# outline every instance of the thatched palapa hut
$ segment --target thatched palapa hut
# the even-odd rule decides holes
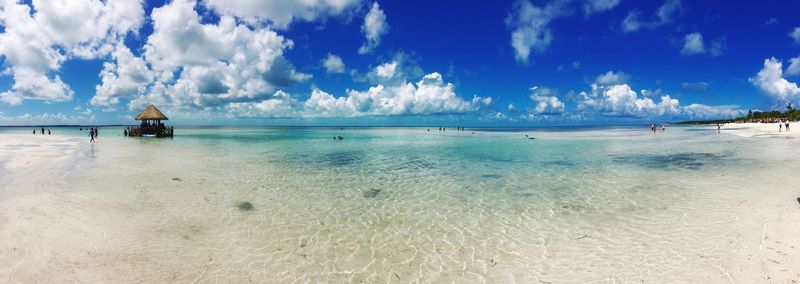
[[[174,132],[173,127],[165,127],[161,120],[169,120],[164,114],[151,104],[134,118],[142,123],[137,127],[129,127],[125,130],[127,135],[133,137],[172,137]]]

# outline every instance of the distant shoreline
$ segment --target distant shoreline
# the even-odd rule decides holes
[[[583,125],[542,125],[520,126],[494,126],[490,125],[486,126],[464,125],[439,125],[435,124],[427,125],[246,125],[248,124],[240,125],[235,124],[227,125],[205,125],[201,124],[171,125],[176,127],[195,128],[234,128],[238,127],[259,128],[336,128],[424,128],[433,128],[444,127],[448,128],[463,127],[471,129],[526,129],[549,128],[562,128],[573,129],[577,128],[624,127],[646,127],[652,123],[638,123],[636,124],[605,124]],[[97,124],[65,125],[0,125],[0,128],[19,128],[42,127],[62,127],[66,128],[71,127],[124,127],[138,125],[138,123],[130,124],[107,124],[109,125]]]

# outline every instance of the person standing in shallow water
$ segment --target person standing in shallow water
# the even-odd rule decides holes
[[[717,123],[717,128],[719,134],[720,132],[721,127],[720,123]]]

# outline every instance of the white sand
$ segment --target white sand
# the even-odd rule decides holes
[[[784,128],[779,129],[779,123],[732,123],[726,124],[721,127],[721,132],[732,134],[743,137],[779,138],[783,137],[786,138],[793,138],[800,137],[800,123],[794,122],[790,122],[790,131],[788,131]],[[712,128],[716,128],[716,126],[711,126]]]
[[[260,195],[291,202],[268,210],[263,219],[239,218],[242,214],[230,208],[237,200],[225,194],[234,173],[207,176],[201,171],[183,172],[192,165],[170,156],[137,156],[133,154],[140,141],[104,138],[92,146],[84,137],[0,134],[0,283],[211,282],[356,282],[358,271],[381,272],[384,278],[366,278],[367,282],[448,281],[440,275],[450,271],[455,282],[585,282],[578,279],[612,282],[790,283],[800,278],[800,205],[794,200],[800,193],[785,184],[800,184],[800,179],[775,172],[776,164],[764,164],[726,176],[706,176],[702,171],[677,179],[667,176],[663,181],[677,188],[696,188],[688,201],[663,191],[664,203],[675,197],[680,203],[671,208],[651,208],[651,204],[630,204],[631,210],[650,211],[652,219],[630,220],[630,216],[576,215],[576,222],[585,222],[588,233],[574,233],[568,224],[540,224],[536,214],[520,214],[507,220],[479,214],[488,207],[480,204],[457,214],[486,220],[465,228],[436,222],[440,216],[408,215],[408,219],[398,223],[396,211],[369,219],[399,226],[414,224],[424,217],[432,219],[422,239],[414,228],[396,234],[389,226],[376,233],[362,229],[337,211],[326,211],[331,195],[320,195],[305,199],[281,199],[284,195],[297,196],[289,190],[265,191],[254,184],[247,189],[255,200]],[[788,137],[800,131],[773,135],[766,125],[727,124],[723,132],[749,137]],[[784,151],[800,146],[800,140],[767,139],[775,148],[739,149],[753,156],[782,156]],[[542,234],[546,243],[528,243],[527,236]],[[323,226],[334,233],[332,240],[315,230]],[[612,218],[606,231],[588,231]],[[102,157],[92,168],[84,164],[96,155]],[[155,170],[142,166],[155,161],[164,167]],[[397,249],[397,244],[412,244],[413,251]],[[358,242],[363,234],[373,234],[374,240]],[[487,235],[482,226],[502,229]],[[729,196],[720,196],[720,187],[728,187]],[[353,211],[377,212],[366,206]],[[296,239],[306,233],[312,233],[311,239]],[[213,166],[210,158],[197,164]],[[388,268],[405,278],[398,281]],[[134,177],[143,183],[122,182]],[[88,181],[72,179],[86,174]],[[528,226],[544,229],[530,233]],[[796,154],[786,160],[796,164]],[[615,199],[626,204],[626,196]],[[652,140],[667,138],[670,132]],[[723,135],[722,139],[742,139]],[[524,208],[534,213],[536,207]]]

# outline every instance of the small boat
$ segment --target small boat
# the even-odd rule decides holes
[[[155,138],[158,136],[155,134],[141,134],[141,137],[146,138]]]

